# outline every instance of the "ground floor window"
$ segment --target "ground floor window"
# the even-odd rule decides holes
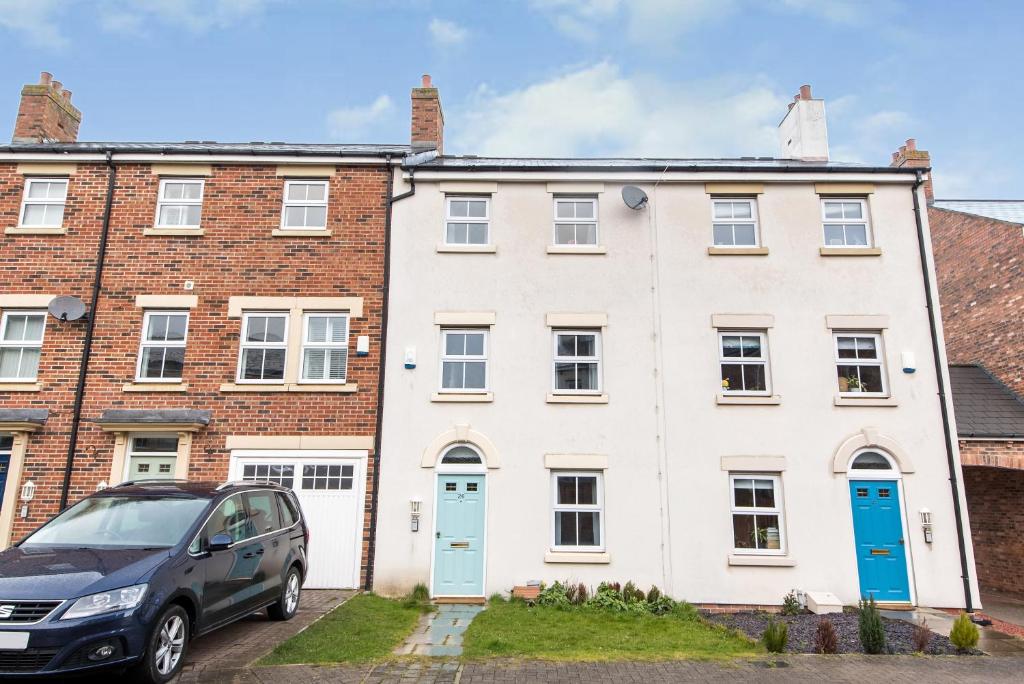
[[[773,475],[738,475],[730,475],[731,510],[734,541],[734,550],[738,553],[753,553],[780,554],[785,552],[783,525],[783,515],[780,477]]]
[[[552,475],[553,491],[553,549],[563,551],[601,551],[604,547],[604,532],[603,473],[595,471],[570,472],[562,471],[554,471]]]
[[[127,480],[175,479],[178,451],[178,437],[174,435],[139,435],[131,437],[129,444]]]

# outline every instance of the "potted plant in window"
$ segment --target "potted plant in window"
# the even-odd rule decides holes
[[[764,528],[755,526],[751,531],[752,543],[754,548],[762,549],[763,548],[768,548],[768,528]]]
[[[853,392],[862,392],[863,390],[860,380],[855,376],[850,376],[845,379],[848,388],[844,391]]]

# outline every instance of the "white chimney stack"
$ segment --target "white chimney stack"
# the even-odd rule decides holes
[[[827,129],[824,100],[812,98],[810,85],[803,85],[789,107],[787,114],[778,126],[781,158],[809,161],[829,161]]]

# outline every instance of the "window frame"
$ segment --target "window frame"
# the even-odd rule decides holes
[[[247,384],[284,385],[288,383],[288,359],[289,355],[290,311],[257,311],[242,311],[239,351],[236,372],[236,384]],[[243,377],[243,369],[244,353],[247,348],[270,349],[283,348],[284,352],[282,377],[278,379],[247,379]],[[247,342],[246,337],[248,322],[251,317],[272,317],[283,318],[285,322],[283,334],[283,339],[282,343],[252,342]]]
[[[467,248],[488,246],[492,245],[491,226],[491,203],[492,197],[488,195],[445,195],[445,216],[443,227],[442,243],[446,246],[463,247]],[[469,236],[467,229],[467,242],[449,242],[448,237],[448,228],[450,223],[485,223],[486,239],[483,243],[468,242]],[[485,214],[484,218],[470,217],[452,217],[451,212],[451,201],[483,201],[485,206]]]
[[[600,245],[599,201],[597,197],[588,196],[559,195],[553,197],[552,208],[553,215],[552,246],[559,247],[576,247],[583,248],[596,247]],[[595,239],[593,243],[580,243],[576,241],[569,243],[562,243],[558,241],[558,228],[560,224],[576,225],[581,224],[592,224],[594,227]],[[593,220],[570,220],[561,219],[558,215],[558,207],[560,202],[590,202],[593,207]],[[574,231],[574,238],[578,234]]]
[[[551,480],[550,551],[561,553],[602,553],[606,551],[607,541],[605,536],[606,524],[604,482],[604,470],[566,470],[552,469],[551,474]],[[598,530],[600,543],[592,546],[585,546],[577,545],[573,546],[557,544],[556,529],[556,517],[559,512],[597,512],[599,520]],[[558,477],[596,477],[595,495],[596,504],[559,504],[558,499]]]
[[[180,384],[184,382],[184,360],[182,378],[153,378],[143,376],[141,372],[143,368],[143,351],[148,347],[177,348],[187,349],[190,320],[190,312],[186,310],[145,310],[143,318],[139,348],[137,356],[135,383],[157,383]],[[185,316],[185,335],[183,341],[166,341],[160,342],[148,341],[146,337],[148,332],[150,319],[152,315]]]
[[[154,227],[161,229],[200,229],[202,221],[202,209],[205,196],[205,178],[174,177],[160,178],[158,190],[156,212],[154,219]],[[200,219],[198,224],[169,224],[161,223],[161,209],[165,206],[200,206]],[[188,199],[168,199],[164,196],[167,183],[198,184],[200,189],[198,200]]]
[[[729,523],[730,533],[733,537],[731,542],[732,554],[737,555],[774,556],[784,556],[788,554],[787,538],[785,526],[785,509],[781,475],[774,473],[748,473],[738,472],[729,474],[729,508],[730,514]],[[778,520],[779,542],[779,549],[737,548],[735,544],[734,517],[737,515],[776,515]],[[775,507],[771,508],[754,506],[746,507],[738,507],[735,502],[735,480],[768,480],[772,482]]]
[[[767,329],[718,329],[717,334],[720,384],[719,389],[724,396],[772,396],[773,391]],[[759,364],[764,366],[765,390],[726,390],[721,384],[722,366],[726,364],[739,365],[755,365]],[[746,360],[751,357],[725,357],[724,352],[724,339],[727,336],[752,337],[757,335],[760,339],[761,356],[756,360]]]
[[[711,197],[712,240],[711,244],[714,248],[729,249],[745,249],[761,247],[761,237],[758,216],[758,203],[756,197],[722,197]],[[739,222],[752,223],[754,232],[754,242],[750,244],[735,244],[735,230],[732,230],[733,244],[718,244],[715,240],[715,228],[717,224],[734,225]],[[737,203],[742,202],[749,204],[751,211],[751,216],[750,220],[724,219],[717,218],[715,210],[718,203]]]
[[[122,482],[129,481],[131,472],[132,457],[137,456],[148,456],[169,458],[173,456],[175,460],[169,479],[175,479],[181,445],[181,437],[176,433],[156,433],[143,432],[139,433],[129,433],[125,450]],[[138,454],[135,449],[135,441],[139,438],[175,438],[177,449],[173,452],[145,452]],[[159,478],[136,478],[140,479],[161,479]]]
[[[820,198],[820,215],[821,219],[823,247],[837,249],[863,249],[876,247],[870,217],[868,200],[863,197],[847,197],[829,196]],[[849,203],[854,202],[861,204],[862,219],[856,220],[844,219],[832,219],[826,218],[826,204],[831,203]],[[866,245],[854,245],[846,244],[846,226],[850,224],[861,224],[865,225],[865,233]],[[833,245],[828,243],[825,231],[825,224],[839,224],[844,226],[844,245]]]
[[[442,327],[441,332],[439,360],[438,392],[450,394],[485,394],[490,391],[489,345],[490,327]],[[444,377],[444,362],[478,362],[483,361],[484,367],[484,386],[480,388],[447,388],[443,387]],[[447,338],[448,334],[483,334],[483,354],[479,356],[466,354],[460,355],[447,355]]]
[[[552,347],[551,382],[552,394],[559,395],[599,395],[604,391],[603,376],[603,330],[599,328],[552,328]],[[561,363],[586,363],[597,362],[597,387],[593,389],[582,390],[574,389],[561,389],[557,387],[557,364]],[[558,339],[560,335],[595,335],[595,356],[591,357],[571,356],[558,356]]]
[[[302,335],[300,340],[298,377],[295,382],[299,384],[346,384],[348,379],[349,361],[349,343],[351,335],[351,322],[349,312],[337,311],[302,311]],[[305,353],[307,349],[321,349],[329,351],[343,348],[345,352],[345,360],[344,377],[340,379],[327,378],[317,379],[304,377],[305,365]],[[345,322],[345,338],[344,343],[314,343],[308,341],[309,325],[310,318],[315,316],[330,317],[342,317]],[[325,371],[329,370],[325,354]],[[287,343],[287,325],[285,338]]]
[[[279,228],[283,231],[327,231],[329,222],[328,212],[330,188],[330,179],[302,179],[285,179],[283,188],[281,218]],[[325,218],[323,226],[286,226],[287,208],[292,207],[321,207],[325,207]],[[324,189],[324,200],[319,200],[289,200],[289,189],[293,185],[322,185]]]
[[[836,372],[836,385],[839,396],[843,398],[872,398],[889,397],[891,392],[887,375],[887,367],[883,337],[880,331],[844,331],[832,331],[832,340],[834,363],[834,368]],[[877,366],[879,369],[882,388],[882,392],[850,391],[843,392],[839,389],[838,374],[839,365],[850,366]],[[839,357],[839,337],[869,337],[874,338],[877,355],[876,360],[865,360]]]
[[[42,350],[45,340],[47,311],[38,309],[11,309],[0,312],[0,349],[14,348],[23,350],[27,348],[39,349],[40,364],[42,359]],[[42,329],[38,343],[34,342],[27,344],[25,340],[17,341],[8,341],[4,339],[10,316],[34,316],[41,316],[43,322]],[[33,383],[38,382],[39,374],[39,364],[33,377],[22,377],[12,376],[8,377],[0,376],[0,382],[7,383]],[[19,358],[19,369],[23,356]]]
[[[18,228],[45,228],[55,229],[63,227],[70,181],[69,177],[25,177],[22,201],[20,210]],[[58,205],[62,206],[60,223],[54,224],[25,224],[26,210],[29,205]],[[63,183],[65,188],[64,197],[59,201],[46,198],[29,198],[30,188],[35,183]]]

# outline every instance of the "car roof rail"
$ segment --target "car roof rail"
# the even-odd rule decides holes
[[[243,486],[265,485],[280,486],[280,484],[269,479],[253,479],[249,480],[239,480],[225,481],[216,487],[216,492],[230,487]]]
[[[143,484],[152,484],[156,483],[163,484],[173,484],[188,483],[191,481],[187,479],[150,478],[148,479],[140,479],[124,481],[113,486],[112,488],[118,488],[128,486]]]

